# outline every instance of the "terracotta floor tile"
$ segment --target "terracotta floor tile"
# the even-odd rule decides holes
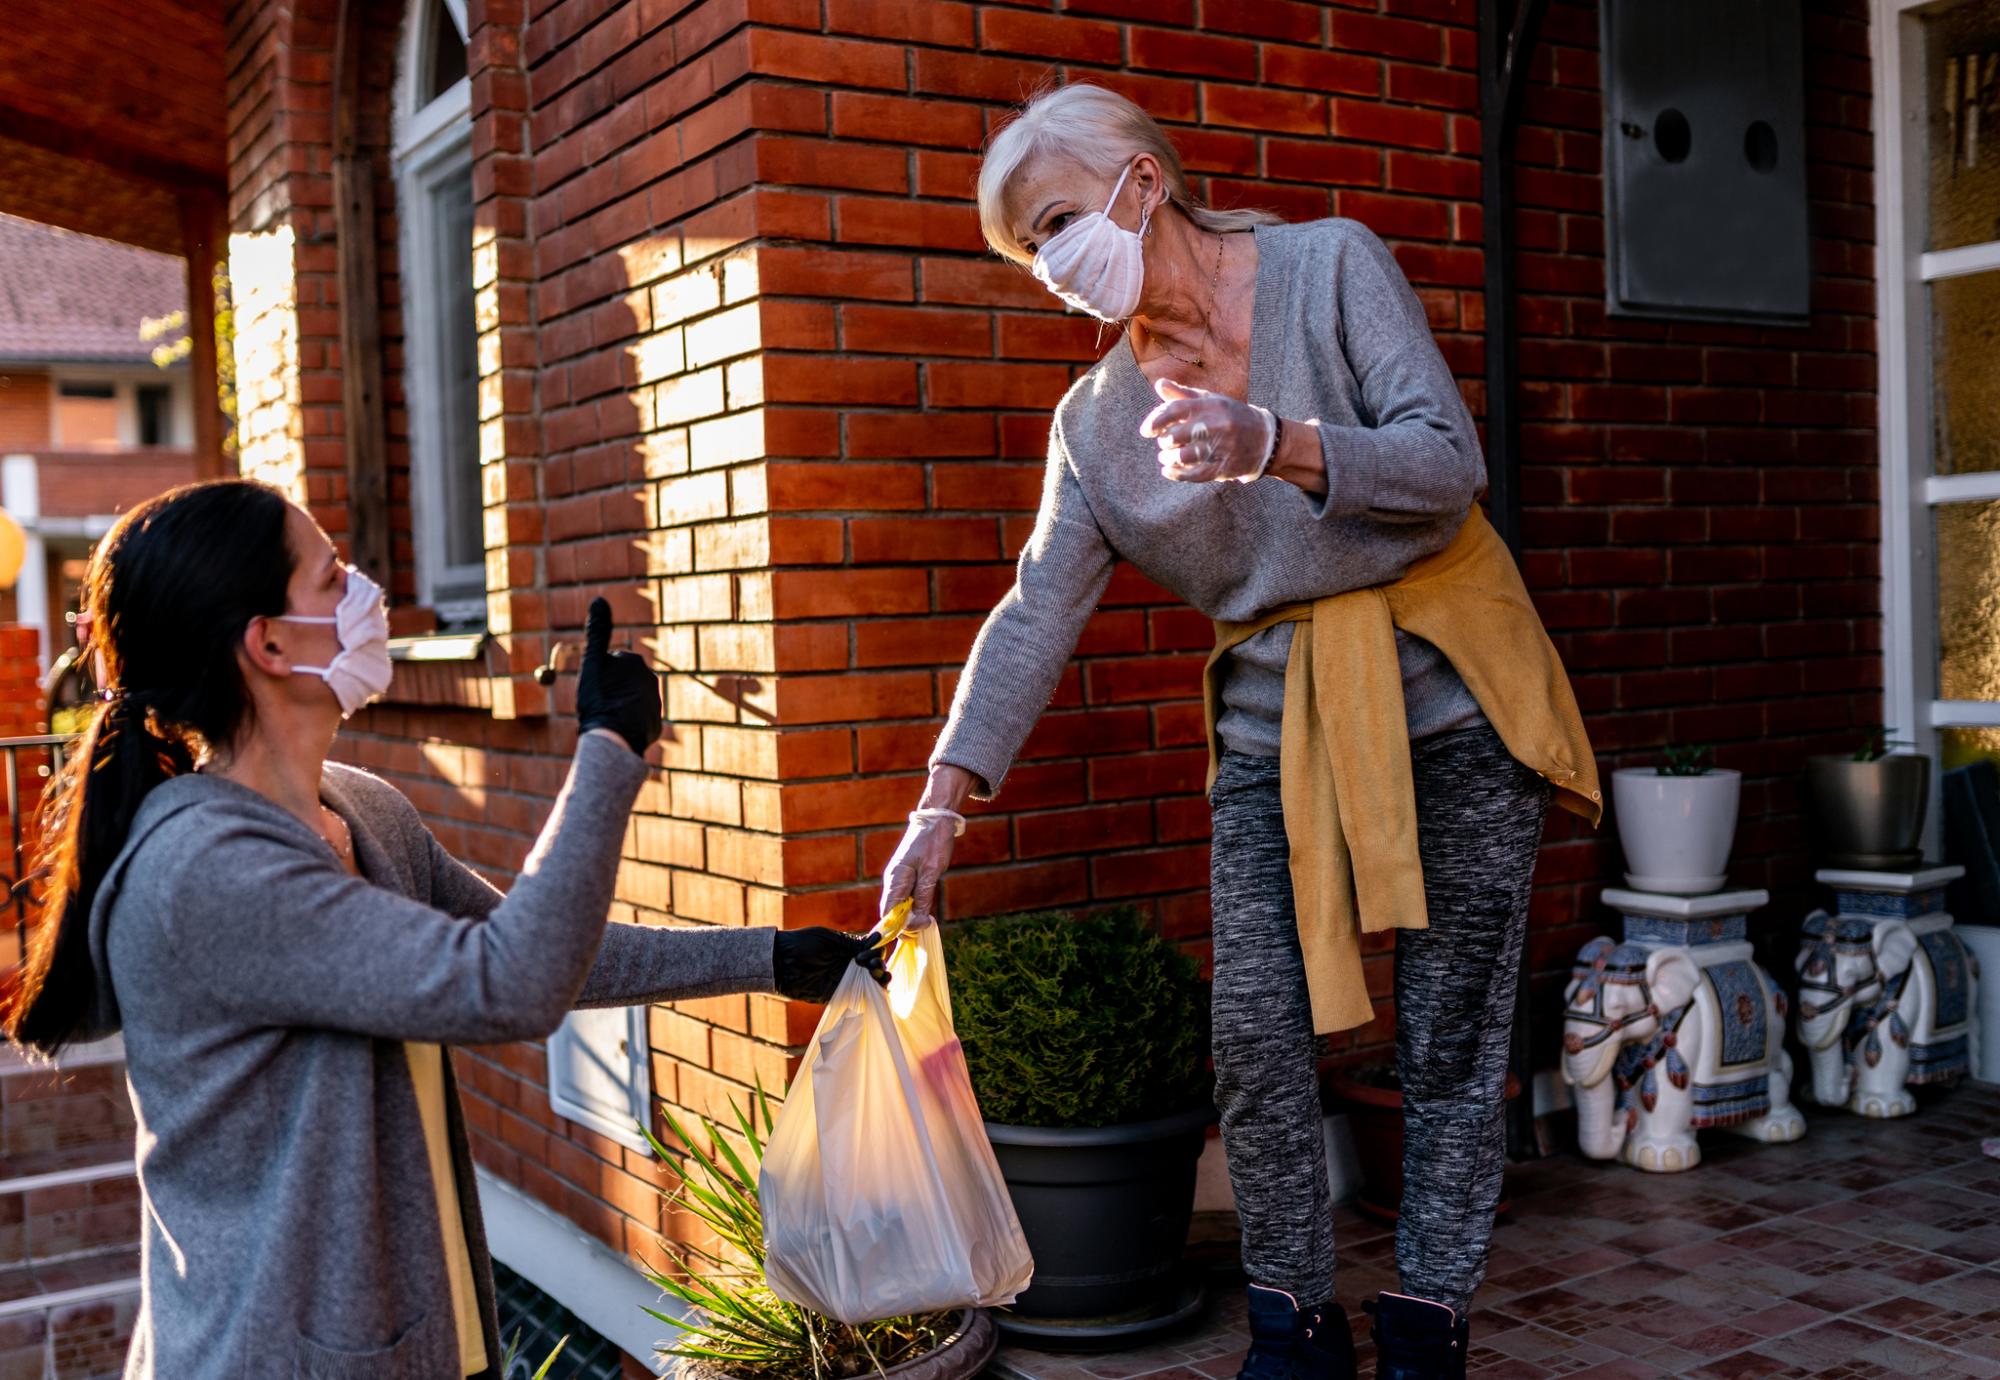
[[[1627,1357],[1615,1361],[1607,1362],[1569,1373],[1572,1380],[1653,1380],[1673,1373],[1646,1361]]]
[[[1702,1357],[1717,1357],[1748,1348],[1764,1340],[1766,1336],[1731,1324],[1717,1324],[1675,1336],[1671,1345]]]
[[[1623,1251],[1604,1247],[1594,1247],[1586,1250],[1536,1263],[1528,1263],[1505,1273],[1490,1273],[1481,1294],[1482,1298],[1502,1299],[1554,1285],[1568,1280],[1581,1279],[1631,1262],[1632,1257]]]
[[[1696,1366],[1706,1363],[1711,1357],[1690,1351],[1671,1342],[1654,1348],[1639,1358],[1658,1367],[1667,1374],[1678,1375]]]

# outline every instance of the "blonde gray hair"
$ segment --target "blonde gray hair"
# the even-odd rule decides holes
[[[982,232],[988,244],[1001,256],[1022,264],[1033,261],[1009,225],[1009,195],[1022,170],[1044,158],[1055,157],[1110,181],[1140,153],[1152,154],[1162,168],[1169,201],[1205,232],[1230,232],[1282,221],[1272,212],[1252,209],[1216,210],[1191,193],[1180,156],[1158,123],[1141,107],[1121,94],[1086,82],[1052,88],[1031,98],[989,141],[978,178],[977,197]]]

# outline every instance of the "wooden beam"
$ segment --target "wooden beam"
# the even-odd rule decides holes
[[[27,144],[69,159],[90,163],[134,179],[177,190],[192,189],[215,190],[226,186],[226,174],[160,156],[91,132],[83,131],[42,116],[0,104],[0,137]]]
[[[224,440],[230,422],[220,408],[214,278],[226,238],[226,220],[220,201],[203,193],[190,193],[181,198],[188,301],[187,324],[191,341],[191,382],[193,397],[195,475],[202,479],[226,477],[232,469],[225,453]]]
[[[334,76],[334,134],[332,163],[343,383],[343,428],[345,441],[350,559],[386,589],[391,586],[386,417],[382,382],[384,374],[380,324],[376,210],[373,198],[373,159],[359,142],[360,67],[364,20],[363,0],[342,0],[336,37]]]

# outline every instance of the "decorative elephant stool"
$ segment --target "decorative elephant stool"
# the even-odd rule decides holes
[[[1815,877],[1835,890],[1839,913],[1808,916],[1798,963],[1802,987],[1797,1032],[1812,1054],[1815,1100],[1872,1117],[1900,1117],[1916,1110],[1911,1086],[1954,1083],[1968,1074],[1978,1077],[1975,990],[1979,975],[1977,962],[1953,932],[1953,919],[1944,909],[1944,887],[1964,870],[1954,865],[1909,874],[1822,870]]]
[[[1581,1149],[1589,1157],[1621,1161],[1648,1172],[1678,1172],[1699,1164],[1698,1130],[1721,1127],[1761,1142],[1786,1142],[1804,1135],[1805,1122],[1790,1100],[1791,1061],[1782,1044],[1786,1010],[1785,995],[1751,959],[1746,914],[1768,898],[1760,891],[1691,898],[1612,890],[1604,898],[1625,912],[1625,943],[1596,938],[1581,950],[1566,997],[1563,1078],[1575,1088]]]

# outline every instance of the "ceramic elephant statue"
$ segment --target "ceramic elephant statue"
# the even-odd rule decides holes
[[[1689,1170],[1701,1160],[1696,1132],[1717,1126],[1764,1141],[1791,1141],[1804,1133],[1804,1120],[1790,1102],[1791,1061],[1782,1046],[1785,998],[1744,952],[1697,954],[1686,946],[1625,944],[1599,937],[1583,947],[1566,994],[1563,1077],[1575,1089],[1581,1149],[1592,1158],[1617,1159],[1650,1173]]]
[[[1882,975],[1876,928],[1866,919],[1832,916],[1820,909],[1806,918],[1795,968],[1800,982],[1796,1019],[1797,1034],[1811,1061],[1813,1100],[1823,1106],[1848,1106],[1856,1082],[1847,1035],[1857,1013],[1874,1008],[1882,994]],[[1889,963],[1896,968],[1906,967],[1913,942],[1904,926],[1900,935],[1885,927]]]
[[[1916,1110],[1913,1085],[1954,1082],[1970,1070],[1970,1049],[1976,1035],[1970,997],[1977,969],[1944,917],[1928,917],[1909,923],[1879,919],[1872,921],[1881,989],[1873,1002],[1858,1007],[1850,1018],[1844,1041],[1854,1081],[1848,1104],[1851,1110],[1869,1117],[1901,1117]]]

